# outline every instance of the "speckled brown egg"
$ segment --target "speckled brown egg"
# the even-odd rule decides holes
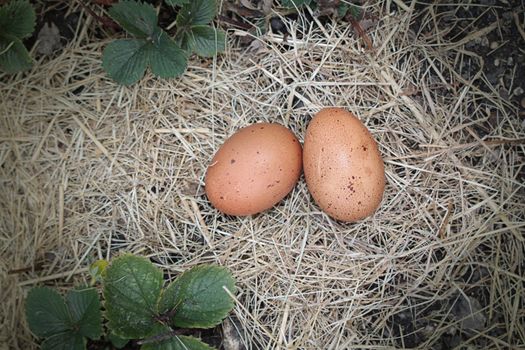
[[[351,113],[341,108],[325,108],[316,114],[307,127],[304,143],[303,156],[303,164],[306,183],[313,198],[320,208],[330,216],[341,221],[353,222],[364,218],[373,214],[381,202],[385,186],[384,164],[376,143],[372,135],[363,123]]]
[[[225,214],[240,216],[252,215],[271,208],[285,197],[293,188],[297,182],[302,170],[302,147],[293,133],[282,125],[271,123],[259,123],[241,129],[225,141],[214,156],[208,168],[205,180],[205,188],[207,196],[213,206]]]

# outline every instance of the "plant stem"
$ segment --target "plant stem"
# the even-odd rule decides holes
[[[166,312],[159,315],[157,315],[153,318],[156,320],[163,323],[168,323],[171,318],[174,317],[177,311],[177,307],[174,307]]]
[[[104,26],[109,27],[115,29],[120,29],[121,27],[116,23],[114,21],[107,17],[102,17],[98,15],[91,9],[81,1],[79,3],[86,11],[90,15],[94,18]]]

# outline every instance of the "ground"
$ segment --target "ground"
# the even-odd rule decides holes
[[[271,30],[263,33],[255,31],[264,15],[259,1],[225,2],[217,23],[229,31],[228,51],[209,60],[192,57],[188,71],[180,78],[162,81],[149,74],[131,87],[119,87],[101,70],[101,50],[122,32],[95,19],[77,2],[50,2],[38,11],[38,33],[46,20],[55,23],[62,37],[49,52],[35,52],[34,69],[18,75],[0,75],[0,187],[1,278],[0,343],[9,348],[35,348],[39,341],[28,330],[23,311],[24,298],[31,286],[48,285],[62,292],[89,279],[87,268],[94,259],[109,258],[125,251],[144,256],[163,269],[168,281],[190,266],[212,262],[227,266],[237,278],[239,290],[235,309],[222,326],[195,334],[220,349],[231,350],[234,342],[245,348],[335,349],[388,347],[432,349],[475,348],[519,348],[525,346],[524,252],[525,207],[525,93],[525,5],[522,1],[416,2],[382,1],[359,3],[365,9],[356,22],[307,10],[297,14],[275,6],[267,19]],[[382,204],[374,215],[357,223],[338,222],[323,214],[311,198],[303,178],[285,199],[269,211],[243,218],[222,215],[211,206],[204,193],[204,176],[211,157],[224,140],[241,127],[260,121],[281,123],[291,129],[302,143],[307,125],[316,112],[327,105],[347,108],[360,118],[378,142],[384,160],[387,183]],[[176,12],[162,13],[161,25],[168,26]],[[100,6],[89,4],[97,15],[105,15]],[[37,36],[26,41],[33,48]],[[100,348],[103,344],[90,343],[90,348]]]

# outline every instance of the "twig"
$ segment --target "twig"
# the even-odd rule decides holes
[[[7,274],[10,275],[15,274],[32,271],[38,271],[43,269],[43,262],[38,262],[33,266],[29,266],[21,268],[16,269],[8,270]]]
[[[19,283],[18,286],[22,286],[35,284],[51,280],[58,279],[66,277],[68,277],[71,275],[71,271],[66,271],[59,273],[55,274],[41,277],[29,280],[24,281]],[[89,271],[89,268],[85,268],[78,269],[73,273],[78,274],[84,273]]]
[[[235,27],[236,27],[247,30],[251,29],[252,27],[251,25],[241,22],[223,15],[219,15],[218,17],[220,21],[227,23]]]
[[[120,25],[119,25],[111,19],[108,17],[104,16],[100,16],[98,15],[86,5],[81,1],[79,1],[79,3],[89,14],[103,25],[103,26],[115,29],[121,29]]]
[[[364,41],[366,45],[368,51],[374,51],[374,48],[371,40],[359,23],[352,15],[349,15],[348,18],[352,26],[357,33]]]
[[[514,13],[513,15],[515,24],[517,28],[518,31],[523,39],[524,41],[525,39],[525,31],[520,25],[519,20],[518,13]]]
[[[243,6],[228,2],[224,2],[224,8],[226,11],[230,11],[244,18],[245,17],[256,17],[254,18],[262,17],[265,15],[260,11],[248,8]]]
[[[444,234],[452,212],[453,206],[452,200],[450,200],[447,207],[447,211],[442,223],[439,229],[438,233],[438,237],[441,239],[445,239]]]

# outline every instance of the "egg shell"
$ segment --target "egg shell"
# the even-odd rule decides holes
[[[362,219],[374,213],[381,202],[385,186],[384,164],[376,143],[372,135],[363,123],[351,113],[341,108],[325,108],[316,114],[307,127],[303,148],[303,164],[306,184],[314,200],[320,208],[330,216],[341,221],[352,222]]]
[[[230,137],[218,150],[214,156],[208,169],[205,180],[205,188],[207,196],[213,206],[223,213],[238,216],[245,216],[255,214],[271,208],[285,197],[293,188],[299,179],[302,169],[302,148],[300,143],[292,132],[282,125],[273,123],[259,123],[241,129]]]

